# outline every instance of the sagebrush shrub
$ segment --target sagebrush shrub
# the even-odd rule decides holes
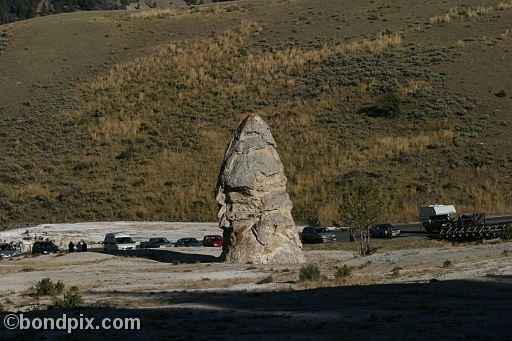
[[[343,267],[339,268],[335,274],[335,278],[340,279],[340,278],[344,278],[350,276],[352,272],[352,268],[344,264]]]
[[[391,118],[400,115],[400,108],[401,100],[397,94],[393,93],[386,93],[377,99],[374,105],[369,106],[361,109],[360,111],[371,117],[384,117]]]
[[[53,301],[53,305],[57,308],[75,308],[80,306],[83,302],[83,300],[78,287],[74,286],[64,293],[63,298],[55,297]]]
[[[310,264],[303,266],[300,270],[299,277],[300,281],[308,281],[306,280],[313,281],[318,280],[321,278],[321,274],[319,269],[317,265],[311,264]]]
[[[503,239],[508,240],[512,239],[512,224],[507,224],[504,231],[503,238]]]
[[[52,296],[57,295],[62,293],[64,289],[64,285],[62,281],[58,280],[55,284],[50,278],[44,278],[35,284],[34,288],[36,296]]]

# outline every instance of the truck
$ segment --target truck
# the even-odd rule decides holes
[[[140,244],[140,248],[164,248],[173,246],[173,242],[172,244],[167,238],[161,237],[151,237],[148,242],[141,242]]]
[[[423,206],[419,208],[419,219],[422,226],[428,233],[438,232],[447,227],[451,226],[453,222],[451,215],[457,212],[453,205],[440,205],[436,204],[436,205]]]
[[[451,215],[456,212],[454,205],[431,205],[419,207],[419,214],[420,222],[423,227],[429,233],[436,233],[437,239],[451,240],[455,241],[486,240],[505,237],[509,222],[501,222],[489,224],[486,221],[485,214],[481,213],[468,213],[460,214],[458,219],[454,220]]]

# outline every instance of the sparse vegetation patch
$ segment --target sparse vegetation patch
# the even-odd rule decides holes
[[[449,260],[445,260],[443,263],[443,267],[445,268],[450,267],[452,266],[452,262]]]
[[[66,309],[70,309],[79,307],[83,304],[83,300],[78,287],[77,286],[73,286],[65,292],[62,297],[54,297],[53,302],[53,306],[56,308]]]
[[[449,23],[458,18],[467,19],[487,15],[495,10],[500,11],[512,10],[512,2],[501,2],[494,6],[490,5],[481,5],[474,7],[468,7],[464,8],[460,7],[454,7],[449,9],[447,14],[438,16],[434,16],[429,19],[430,24],[442,24]]]
[[[63,289],[64,289],[64,285],[62,281],[59,281],[55,283],[49,278],[46,277],[36,283],[34,287],[35,295],[38,296],[54,296],[62,293]]]
[[[365,113],[371,117],[382,117],[391,118],[396,117],[400,115],[400,106],[401,100],[396,94],[392,93],[387,93],[378,98],[374,105],[362,108],[361,111]]]
[[[308,264],[301,267],[299,274],[299,280],[302,281],[316,281],[321,279],[321,275],[320,270],[318,266],[313,264]]]
[[[50,278],[46,277],[35,284],[35,286],[30,290],[36,297],[45,296],[52,296],[52,304],[54,308],[75,308],[80,306],[83,302],[82,296],[81,296],[79,288],[77,286],[73,286],[69,289],[65,291],[65,284],[61,281],[53,282]]]
[[[338,279],[342,279],[347,277],[351,275],[353,269],[345,264],[342,267],[338,268],[335,274],[335,278]]]

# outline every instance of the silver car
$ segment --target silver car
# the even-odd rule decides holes
[[[333,232],[329,232],[325,227],[308,227],[310,226],[304,228],[301,235],[301,239],[303,243],[327,243],[336,241],[336,236]]]

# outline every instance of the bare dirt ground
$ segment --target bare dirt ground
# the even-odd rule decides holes
[[[143,335],[166,339],[170,338],[231,339],[245,338],[272,339],[279,337],[310,339],[368,338],[377,336],[381,339],[494,338],[507,339],[512,333],[508,327],[512,305],[512,242],[491,244],[478,244],[381,251],[366,257],[359,257],[351,251],[321,249],[308,245],[305,250],[307,262],[319,266],[323,278],[316,281],[299,282],[300,266],[236,264],[218,263],[219,248],[175,248],[106,254],[98,249],[91,252],[32,257],[21,257],[0,261],[0,302],[4,310],[36,317],[83,315],[97,318],[140,317],[141,331],[74,331],[72,337],[101,336],[111,339],[136,339]],[[174,240],[185,235],[198,237],[217,232],[216,224],[124,223],[41,225],[29,231],[44,231],[52,239],[60,233],[66,241],[70,236],[90,241],[99,240],[105,232],[121,230],[131,233],[139,241],[151,235],[162,235]],[[78,286],[84,300],[83,308],[72,310],[45,309],[52,303],[49,297],[35,297],[29,289],[44,277],[63,281],[66,287]],[[65,331],[42,332],[36,331],[10,332],[0,328],[0,336],[33,339],[68,337]],[[351,275],[335,279],[336,271],[344,265],[352,268]],[[0,239],[12,238],[23,230],[0,233]]]

